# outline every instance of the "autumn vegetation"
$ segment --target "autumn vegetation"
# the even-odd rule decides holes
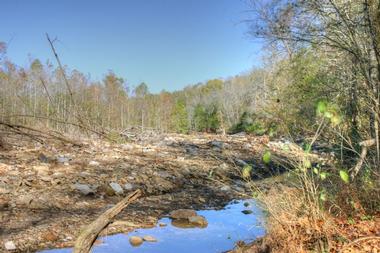
[[[280,252],[334,252],[357,239],[365,238],[379,242],[378,225],[380,209],[380,38],[380,0],[363,0],[349,1],[341,0],[251,1],[248,6],[248,32],[252,38],[262,40],[265,44],[266,55],[262,66],[236,76],[190,85],[179,91],[152,94],[145,83],[132,88],[127,81],[111,71],[105,74],[103,80],[95,81],[77,70],[36,59],[30,59],[30,67],[18,67],[7,58],[5,42],[0,45],[0,122],[3,135],[15,125],[41,129],[48,129],[69,135],[75,133],[100,135],[113,141],[119,141],[120,133],[128,129],[134,128],[186,134],[197,132],[224,134],[244,132],[254,135],[267,135],[274,139],[284,137],[304,147],[305,157],[321,144],[334,158],[329,166],[314,164],[305,158],[302,162],[294,162],[288,179],[293,185],[270,197],[260,196],[270,212],[269,230],[275,236],[266,240]],[[354,233],[348,233],[347,229],[353,229]]]

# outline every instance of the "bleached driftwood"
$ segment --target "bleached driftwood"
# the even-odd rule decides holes
[[[132,202],[136,200],[137,198],[141,196],[141,190],[138,189],[126,197],[118,203],[113,207],[109,209],[101,215],[94,221],[85,228],[78,237],[75,243],[73,253],[89,253],[92,246],[98,235],[112,220],[119,213]]]

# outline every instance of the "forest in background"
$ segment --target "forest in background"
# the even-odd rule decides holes
[[[1,51],[0,74],[1,90],[0,94],[1,112],[1,118],[2,122],[17,123],[28,125],[39,125],[57,130],[74,131],[78,115],[87,120],[88,125],[105,130],[121,130],[133,127],[137,127],[165,132],[173,132],[186,133],[194,131],[218,132],[231,129],[239,120],[244,113],[260,112],[266,99],[266,90],[265,79],[267,74],[264,70],[260,69],[224,80],[216,79],[188,86],[182,90],[173,92],[162,91],[158,94],[151,94],[147,84],[142,83],[135,87],[130,87],[127,81],[111,72],[107,73],[101,81],[92,81],[84,74],[76,70],[71,70],[66,66],[62,69],[56,68],[50,63],[43,64],[37,59],[30,59],[30,66],[26,68],[19,67],[6,58],[6,46],[3,42]]]

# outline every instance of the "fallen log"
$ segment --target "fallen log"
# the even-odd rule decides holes
[[[6,128],[11,132],[17,134],[28,137],[33,140],[38,142],[43,143],[43,139],[54,139],[60,141],[64,143],[68,143],[77,146],[82,146],[82,144],[70,139],[63,136],[63,134],[56,131],[52,131],[40,130],[36,128],[31,127],[17,124],[12,124],[0,121],[0,126],[2,126]]]
[[[113,218],[132,202],[136,200],[137,198],[141,196],[141,190],[138,189],[126,197],[118,203],[113,207],[109,209],[101,215],[94,221],[90,224],[81,232],[76,241],[74,247],[73,253],[89,253],[91,248],[99,233],[110,223]]]

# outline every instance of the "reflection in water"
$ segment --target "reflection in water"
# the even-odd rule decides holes
[[[191,223],[187,220],[183,219],[179,219],[177,220],[173,220],[171,221],[171,225],[178,228],[205,228],[209,225],[207,224],[201,224]]]
[[[127,252],[146,253],[174,253],[178,252],[185,253],[195,252],[200,253],[217,253],[232,249],[236,241],[243,241],[247,242],[252,241],[256,238],[264,235],[265,231],[261,222],[262,216],[260,209],[256,207],[254,201],[250,200],[248,201],[235,201],[228,205],[223,210],[209,210],[197,211],[197,214],[205,217],[208,223],[207,227],[201,228],[180,220],[172,221],[168,218],[161,219],[156,227],[145,229],[138,229],[128,234],[118,234],[101,238],[103,243],[94,247],[92,253],[123,253]],[[149,235],[157,239],[157,242],[144,242],[138,247],[130,246],[129,239],[133,236],[143,237]],[[73,249],[58,249],[41,251],[45,253],[69,253]],[[249,214],[241,213],[244,210],[250,210],[253,212]],[[169,224],[166,226],[159,226],[160,223]]]

